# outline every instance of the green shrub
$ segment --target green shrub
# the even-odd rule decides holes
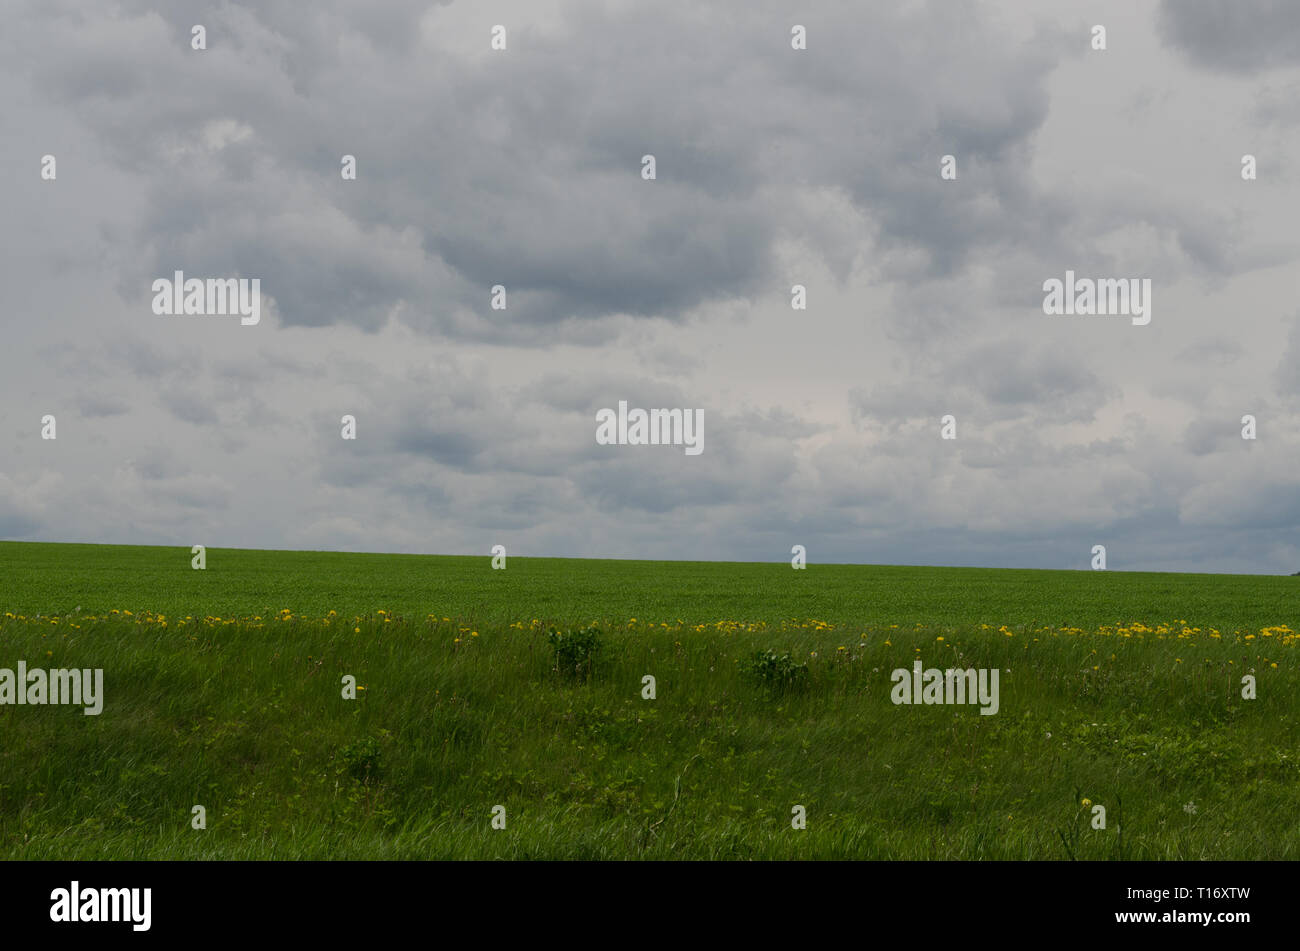
[[[604,646],[602,632],[598,627],[592,625],[578,630],[563,632],[552,628],[548,634],[548,639],[554,650],[556,667],[562,675],[582,680],[589,679],[593,671],[596,661]]]
[[[345,746],[339,751],[345,773],[363,785],[370,785],[379,783],[381,768],[380,760],[381,750],[378,741],[373,738],[367,738]]]
[[[788,652],[780,655],[771,650],[759,650],[741,664],[741,671],[755,684],[773,694],[779,694],[802,689],[807,685],[809,671],[807,663],[795,663]]]

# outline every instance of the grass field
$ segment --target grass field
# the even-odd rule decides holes
[[[1299,578],[853,566],[511,559],[505,571],[491,571],[489,556],[468,558],[217,550],[194,572],[188,549],[0,543],[0,667],[103,668],[106,698],[99,717],[70,706],[0,706],[0,856],[7,858],[1300,858]],[[999,713],[983,717],[976,706],[894,705],[890,672],[921,659],[925,667],[999,669]],[[596,625],[599,650],[588,665],[561,664],[546,632]],[[771,650],[778,666],[752,670],[754,653]],[[193,805],[206,807],[207,829],[191,828]],[[357,699],[342,698],[343,675],[356,677]],[[806,808],[807,829],[791,828],[793,806]],[[1256,677],[1257,699],[1242,699],[1244,675]],[[656,678],[656,698],[642,699],[644,676]],[[495,805],[505,806],[505,829],[491,827]],[[1105,806],[1105,829],[1094,828],[1094,806]]]

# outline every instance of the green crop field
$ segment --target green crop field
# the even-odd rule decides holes
[[[612,561],[509,558],[506,570],[492,570],[489,557],[439,557],[209,549],[201,572],[185,548],[0,543],[0,855],[6,858],[469,858],[1300,859],[1300,693],[1297,681],[1300,578],[865,566]],[[977,704],[894,704],[892,671],[929,668],[999,672],[997,713],[985,716]],[[102,711],[6,701],[2,671],[36,667],[103,669]]]

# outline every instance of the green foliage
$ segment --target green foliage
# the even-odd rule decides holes
[[[339,752],[342,767],[345,774],[363,785],[377,784],[380,780],[381,770],[381,747],[376,739],[368,737],[356,742],[345,745]]]
[[[816,575],[773,566],[511,559],[509,571],[490,571],[485,559],[208,550],[208,570],[191,571],[188,549],[0,544],[0,667],[104,668],[104,710],[96,717],[69,706],[0,705],[0,860],[231,859],[951,859],[1300,860],[1300,809],[1300,644],[1271,625],[1298,627],[1292,578],[819,566]],[[1000,713],[982,717],[976,707],[893,705],[891,674],[921,658],[925,666],[999,669]],[[1167,622],[1167,634],[1114,631],[1116,621]],[[489,807],[506,802],[513,820],[507,833],[491,830]],[[1107,829],[1092,829],[1083,799],[1106,806]],[[807,686],[767,703],[761,684]],[[808,829],[791,830],[790,807],[808,805]],[[190,829],[191,805],[207,807],[208,829]],[[1242,675],[1258,677],[1258,699],[1242,698]],[[641,699],[644,675],[657,677],[657,699]],[[357,700],[343,699],[340,679],[357,677]],[[570,669],[581,689],[542,671]]]
[[[585,680],[590,678],[597,660],[604,647],[602,631],[597,627],[592,625],[575,630],[563,631],[553,628],[548,633],[548,642],[553,646],[556,668],[562,675],[571,678]]]
[[[1095,626],[1121,621],[1186,619],[1192,624],[1224,630],[1273,623],[1296,623],[1296,580],[1288,577],[1097,571],[1065,571],[817,564],[815,572],[793,571],[788,563],[706,563],[510,557],[508,570],[484,574],[484,557],[439,556],[207,549],[207,570],[192,570],[190,548],[0,542],[0,578],[4,578],[2,613],[105,613],[111,609],[150,610],[174,617],[214,615],[224,618],[274,614],[287,607],[296,615],[371,616],[380,608],[396,617],[423,618],[431,612],[488,626],[538,618],[557,627],[581,626],[596,618],[711,624],[724,618],[763,621],[771,628],[792,617],[812,617],[837,625],[940,627],[953,624]]]
[[[758,650],[740,664],[742,672],[754,683],[771,694],[777,695],[802,689],[807,686],[809,668],[806,662],[796,663],[788,652],[780,655],[771,650]]]

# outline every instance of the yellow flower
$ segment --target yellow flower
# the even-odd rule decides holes
[[[1086,809],[1092,805],[1092,801],[1088,798],[1083,798],[1081,801],[1081,806]]]

